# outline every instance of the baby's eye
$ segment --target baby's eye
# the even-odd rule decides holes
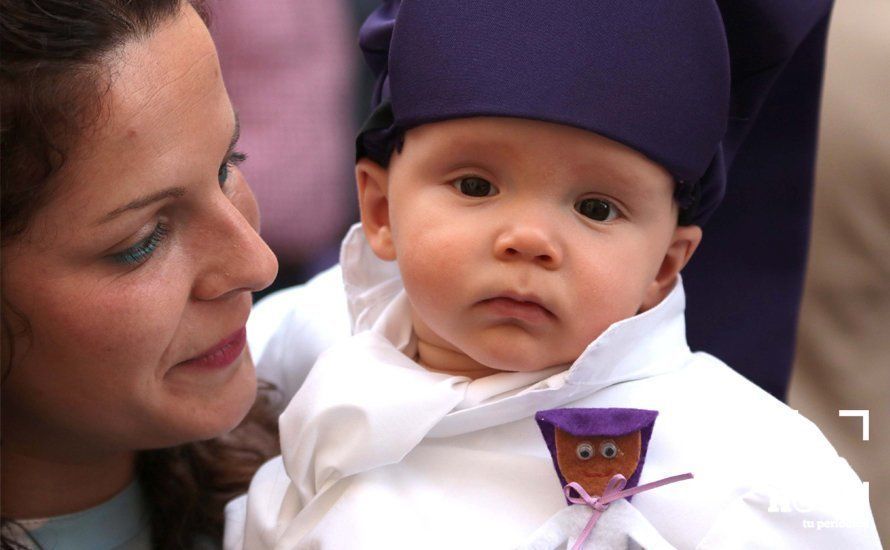
[[[579,200],[574,206],[576,210],[584,216],[596,221],[606,222],[615,219],[619,213],[616,207],[609,202],[601,199],[593,198]]]
[[[617,456],[618,452],[618,448],[616,444],[612,441],[605,441],[600,446],[600,453],[604,458],[609,459],[613,459]]]
[[[588,460],[593,457],[594,453],[594,447],[589,443],[585,442],[579,444],[576,449],[576,454],[579,459],[584,460]]]
[[[482,197],[497,195],[497,189],[489,182],[483,178],[472,176],[458,178],[453,183],[454,187],[463,194],[472,197]]]

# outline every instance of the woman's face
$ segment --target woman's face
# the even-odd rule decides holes
[[[278,269],[276,259],[258,235],[258,211],[253,195],[234,163],[232,148],[237,137],[236,117],[224,87],[214,46],[202,21],[189,7],[149,36],[130,42],[105,59],[111,85],[103,96],[103,114],[68,153],[68,160],[54,179],[51,201],[36,213],[26,233],[3,248],[3,297],[31,327],[14,339],[15,357],[1,390],[4,450],[60,453],[74,459],[81,454],[155,448],[219,435],[238,424],[254,401],[256,384],[253,364],[244,344],[244,328],[251,306],[251,293],[270,284]],[[24,328],[17,316],[3,311],[16,330]]]

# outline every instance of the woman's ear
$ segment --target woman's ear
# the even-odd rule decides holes
[[[361,158],[356,164],[355,170],[362,224],[365,235],[372,249],[379,258],[386,261],[391,261],[396,259],[395,247],[392,239],[388,202],[388,170],[368,158]]]
[[[702,231],[699,226],[691,225],[677,226],[675,230],[656,277],[647,290],[640,310],[645,311],[660,303],[672,290],[678,274],[690,259],[700,243],[702,238]]]

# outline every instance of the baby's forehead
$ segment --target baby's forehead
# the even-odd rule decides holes
[[[592,178],[617,185],[642,188],[668,186],[673,189],[673,178],[665,168],[629,146],[590,131],[566,125],[536,120],[510,117],[467,117],[424,124],[406,131],[403,148],[397,156],[411,164],[420,164],[441,171],[473,166],[508,172],[514,175],[532,175],[541,174],[579,182]]]

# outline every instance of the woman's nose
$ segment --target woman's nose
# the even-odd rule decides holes
[[[196,298],[202,300],[214,300],[234,293],[259,291],[270,285],[275,279],[278,269],[278,262],[274,254],[257,232],[255,202],[252,206],[252,212],[243,212],[244,208],[236,208],[234,204],[229,203],[223,216],[215,217],[216,222],[210,230],[219,245],[212,247],[204,247],[201,253],[206,260],[201,274],[195,282],[193,294]]]
[[[494,250],[495,257],[502,261],[521,261],[532,262],[548,269],[556,269],[562,264],[563,258],[562,248],[557,241],[552,229],[547,228],[540,224],[520,222],[512,225],[500,232],[495,241]]]

